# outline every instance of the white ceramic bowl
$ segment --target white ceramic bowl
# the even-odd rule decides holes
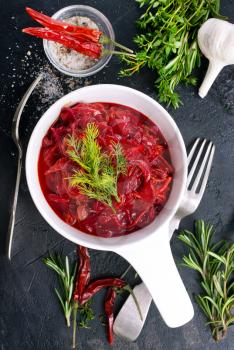
[[[193,308],[175,265],[170,248],[168,229],[169,222],[176,212],[182,198],[185,189],[187,173],[186,152],[183,140],[178,127],[165,109],[154,100],[139,91],[127,87],[116,85],[105,84],[85,87],[72,92],[60,99],[48,109],[38,122],[31,136],[28,147],[26,159],[26,175],[30,192],[36,206],[47,222],[59,233],[75,243],[91,248],[102,250],[108,250],[116,252],[127,259],[139,273],[149,290],[165,322],[171,327],[177,327],[189,321],[193,315]],[[79,102],[110,102],[122,104],[133,108],[143,113],[158,125],[169,146],[172,161],[175,171],[172,189],[168,200],[165,206],[153,222],[142,229],[128,235],[115,238],[104,238],[88,235],[67,224],[56,215],[47,202],[40,187],[38,175],[38,158],[43,138],[51,125],[59,116],[61,109],[64,105],[73,105]],[[170,295],[173,288],[173,299]]]

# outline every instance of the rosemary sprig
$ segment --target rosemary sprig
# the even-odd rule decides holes
[[[51,269],[56,272],[59,278],[60,284],[60,292],[56,287],[55,290],[56,294],[59,300],[63,310],[66,321],[68,327],[70,327],[71,321],[71,316],[73,307],[72,292],[73,294],[74,281],[76,273],[76,264],[73,265],[71,269],[69,260],[67,256],[64,259],[58,254],[48,256],[50,257],[43,259],[43,262]]]
[[[193,69],[199,66],[201,54],[198,47],[197,40],[197,33],[201,25],[211,16],[214,17],[225,18],[219,15],[220,0],[140,0],[136,0],[140,7],[144,7],[145,11],[138,20],[138,25],[142,33],[133,38],[139,50],[136,54],[122,53],[122,58],[128,66],[119,73],[123,76],[129,76],[139,71],[145,66],[155,71],[157,76],[155,85],[158,92],[160,101],[172,106],[176,108],[182,103],[178,94],[175,90],[178,84],[182,82],[186,84],[196,85],[196,80],[191,74]]]
[[[55,253],[57,254],[51,255],[47,258],[43,259],[43,262],[58,275],[61,290],[59,291],[55,287],[55,291],[63,310],[66,321],[68,328],[71,324],[71,318],[73,325],[72,348],[76,348],[76,336],[77,320],[77,316],[78,310],[80,319],[79,324],[79,328],[89,328],[89,322],[93,320],[95,316],[93,311],[91,307],[92,300],[91,299],[83,305],[79,305],[78,303],[73,300],[74,281],[76,274],[77,263],[72,264],[71,266],[68,256],[62,257],[59,253]]]
[[[186,230],[181,232],[178,238],[187,245],[189,249],[188,255],[183,257],[184,265],[198,272],[201,279],[201,283],[202,293],[196,296],[196,300],[206,316],[211,329],[213,338],[217,341],[221,340],[226,334],[229,326],[234,325],[234,284],[233,280],[234,274],[234,244],[229,244],[224,241],[220,241],[214,245],[213,240],[214,230],[212,226],[207,224],[200,220],[195,223],[195,228],[194,233]]]
[[[120,201],[117,190],[117,181],[120,174],[124,174],[126,171],[126,161],[124,157],[121,145],[113,143],[112,148],[113,149],[112,154],[109,155],[103,152],[97,140],[99,133],[98,127],[93,122],[87,125],[83,138],[79,140],[73,135],[69,135],[67,138],[67,147],[68,145],[67,153],[70,159],[79,165],[82,169],[75,170],[70,179],[70,185],[78,187],[81,193],[89,197],[100,201],[113,208],[112,199],[113,198],[118,202]]]

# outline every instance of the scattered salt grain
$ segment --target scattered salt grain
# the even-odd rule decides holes
[[[92,81],[87,79],[62,76],[61,80],[61,75],[48,64],[47,64],[41,69],[42,75],[42,79],[40,83],[34,93],[36,94],[39,100],[38,106],[37,110],[43,110],[47,107],[53,103],[58,99],[69,92],[79,88],[85,86],[92,84]]]
[[[20,86],[21,92],[27,89],[31,82],[37,77],[41,71],[43,75],[43,78],[39,86],[34,91],[36,103],[36,108],[37,113],[30,116],[29,121],[30,125],[35,125],[35,119],[39,118],[49,106],[62,96],[78,88],[92,84],[91,80],[87,78],[76,78],[67,76],[61,74],[48,63],[40,47],[36,43],[29,46],[31,48],[20,57],[16,55],[13,49],[9,50],[8,54],[5,58],[10,69],[9,71],[0,73],[0,79],[5,81],[8,83],[0,86],[0,103],[11,108],[14,111],[19,101],[19,95],[16,99],[16,93]],[[16,41],[14,47],[19,47],[19,45]]]

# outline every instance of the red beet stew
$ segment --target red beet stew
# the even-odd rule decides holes
[[[97,236],[110,237],[124,235],[137,230],[151,223],[164,206],[170,193],[173,177],[173,173],[168,146],[158,127],[149,119],[139,112],[126,106],[109,103],[79,103],[71,108],[64,107],[55,123],[51,126],[43,140],[38,165],[39,177],[42,190],[48,203],[62,220],[84,232]]]

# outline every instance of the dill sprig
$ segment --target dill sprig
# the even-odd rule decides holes
[[[89,329],[90,327],[90,321],[92,321],[95,317],[92,307],[91,309],[92,300],[90,298],[90,300],[85,303],[85,304],[80,306],[80,315],[79,326],[80,328],[84,328]]]
[[[71,160],[79,165],[81,169],[75,170],[69,180],[72,187],[78,187],[81,193],[91,198],[98,200],[113,208],[112,199],[113,198],[118,202],[120,201],[117,190],[117,181],[120,174],[124,174],[126,171],[126,162],[120,143],[112,143],[112,153],[109,155],[103,152],[97,140],[99,133],[98,127],[93,123],[89,123],[87,126],[83,137],[79,141],[75,135],[69,135],[66,140],[68,148],[67,150],[67,154]]]
[[[115,158],[116,162],[116,175],[115,173],[116,183],[118,179],[118,178],[120,174],[126,174],[126,170],[127,166],[126,160],[123,154],[123,151],[121,145],[118,143],[114,143],[114,142],[112,143],[113,149],[113,154]]]
[[[213,338],[217,341],[221,340],[226,335],[228,328],[234,324],[234,265],[234,244],[229,244],[225,241],[220,241],[214,245],[213,241],[214,231],[213,226],[205,224],[202,220],[195,222],[195,228],[194,233],[186,230],[181,232],[178,238],[187,245],[189,249],[189,254],[183,257],[184,265],[198,272],[201,278],[200,283],[201,283],[202,293],[196,296],[196,301],[206,316],[211,329]]]

